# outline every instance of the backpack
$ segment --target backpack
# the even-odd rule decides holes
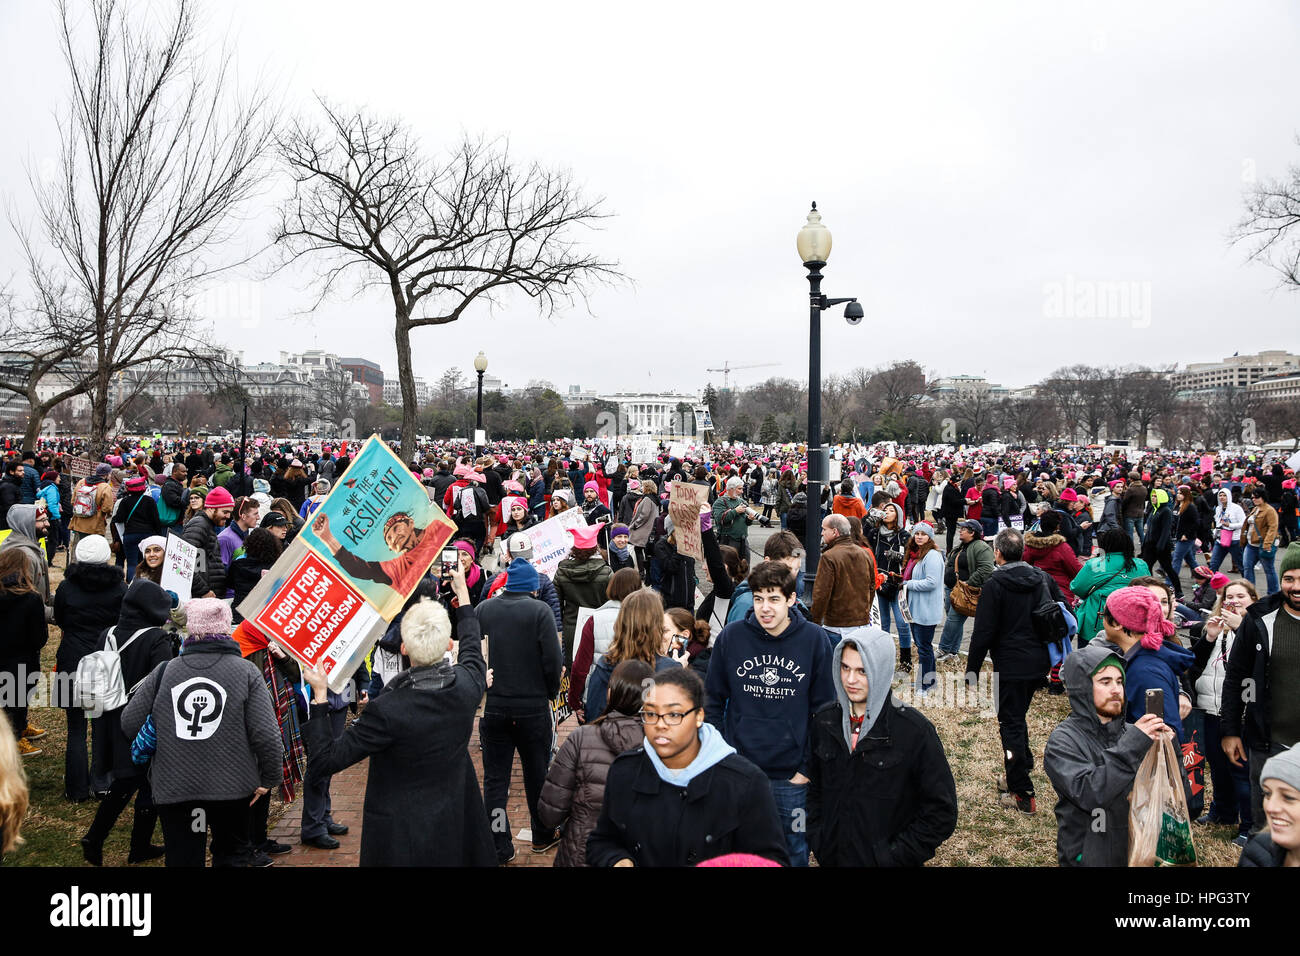
[[[1045,644],[1052,644],[1069,637],[1069,628],[1062,605],[1051,598],[1046,573],[1040,571],[1040,578],[1036,592],[1036,603],[1031,612],[1031,623],[1036,636]]]
[[[74,492],[72,513],[76,517],[93,517],[96,512],[96,501],[98,486],[89,484],[83,480],[76,488]]]
[[[107,631],[104,649],[88,654],[78,663],[73,683],[73,702],[90,716],[96,716],[123,707],[142,681],[133,686],[129,691],[125,689],[122,674],[120,653],[142,634],[153,628],[143,628],[137,631],[119,648],[116,643],[115,628],[111,626]]]
[[[453,493],[452,508],[452,517],[456,519],[479,518],[486,523],[490,523],[489,513],[491,509],[486,491],[479,483],[471,483],[470,486],[454,489]],[[472,490],[477,515],[465,516],[462,505],[462,496],[466,490]]]

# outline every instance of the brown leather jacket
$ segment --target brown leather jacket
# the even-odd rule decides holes
[[[848,536],[838,538],[822,553],[815,580],[809,619],[816,624],[837,627],[866,626],[875,592],[875,573],[871,556]]]
[[[1240,532],[1240,543],[1244,545],[1248,544],[1265,550],[1273,547],[1279,524],[1277,511],[1270,505],[1265,502],[1249,514]],[[1253,527],[1255,534],[1249,534],[1247,530]],[[1255,518],[1252,525],[1251,518]]]

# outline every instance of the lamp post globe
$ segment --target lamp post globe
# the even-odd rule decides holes
[[[813,202],[805,224],[800,229],[797,236],[797,248],[801,261],[806,264],[816,262],[824,264],[828,261],[832,245],[832,236],[830,230],[823,224],[821,215],[817,210],[815,201]]]

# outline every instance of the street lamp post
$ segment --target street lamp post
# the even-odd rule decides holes
[[[821,313],[831,306],[847,303],[844,315],[849,325],[859,325],[863,318],[863,310],[856,298],[827,298],[821,291],[822,271],[828,260],[832,244],[831,232],[822,223],[814,201],[805,224],[800,229],[797,238],[797,250],[808,273],[810,304],[809,327],[808,442],[807,494],[809,519],[806,524],[804,547],[806,554],[805,579],[805,595],[809,604],[820,558],[821,530],[821,491],[828,478],[829,467],[826,451],[822,446],[820,345]]]
[[[477,377],[477,400],[476,429],[474,439],[476,457],[482,454],[482,446],[479,440],[483,430],[483,378],[488,365],[488,361],[483,351],[480,351],[473,362]]]

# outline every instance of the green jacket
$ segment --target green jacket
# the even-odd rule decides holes
[[[232,466],[228,464],[218,464],[212,476],[211,482],[213,487],[219,486],[224,488],[228,488],[229,483],[234,474]]]
[[[742,540],[747,539],[751,520],[746,513],[737,514],[734,509],[739,505],[745,503],[743,497],[729,498],[724,496],[717,498],[712,507],[713,522],[718,538],[723,539]]]
[[[992,575],[996,567],[992,547],[982,539],[977,539],[965,546],[956,548],[948,555],[945,585],[951,588],[947,583],[948,571],[958,579],[957,566],[958,556],[963,555],[959,562],[968,569],[967,584],[974,588],[982,588]]]
[[[1082,568],[1070,583],[1070,591],[1080,599],[1081,603],[1075,610],[1080,638],[1084,642],[1091,641],[1102,628],[1101,615],[1105,600],[1111,593],[1130,584],[1133,579],[1151,574],[1149,567],[1143,559],[1135,559],[1133,568],[1122,571],[1123,555],[1114,553],[1100,555],[1085,562]]]

